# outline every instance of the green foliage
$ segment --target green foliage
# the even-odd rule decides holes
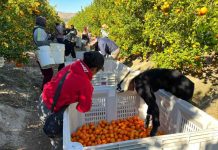
[[[34,45],[32,36],[33,29],[35,24],[35,20],[36,16],[41,15],[46,17],[47,19],[47,27],[48,31],[53,32],[55,22],[60,19],[57,15],[54,8],[53,8],[49,5],[48,1],[40,0],[5,0],[0,2],[0,56],[4,56],[6,59],[10,60],[14,60],[18,62],[27,62],[28,58],[25,54],[26,51],[29,51],[34,49]]]
[[[121,49],[121,55],[126,58],[131,58],[131,56],[141,56],[144,60],[148,54],[152,54],[151,57],[155,62],[158,67],[183,69],[194,69],[201,68],[204,61],[201,56],[206,52],[209,53],[212,51],[218,51],[218,41],[217,37],[218,31],[218,0],[185,0],[181,1],[177,0],[103,0],[105,1],[95,0],[92,4],[70,20],[75,26],[81,30],[84,26],[88,26],[94,35],[100,35],[100,29],[102,24],[107,24],[109,27],[109,37],[116,42]],[[205,12],[200,12],[202,7],[204,7]]]

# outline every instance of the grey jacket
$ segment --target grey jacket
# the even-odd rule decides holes
[[[33,38],[35,43],[37,47],[46,45],[50,45],[50,41],[48,39],[49,37],[44,28],[40,26],[35,26],[33,32]]]

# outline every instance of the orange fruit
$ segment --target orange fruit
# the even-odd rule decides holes
[[[208,11],[209,10],[205,7],[202,7],[198,12],[199,15],[201,16],[205,15]]]
[[[107,142],[104,138],[102,141],[102,144],[106,144]]]
[[[90,141],[86,144],[89,146],[93,145],[92,144],[92,142]]]
[[[177,14],[181,12],[182,10],[178,8],[176,10],[175,8],[175,13],[177,13]]]
[[[19,68],[23,67],[23,64],[18,62],[17,61],[15,65],[17,65],[15,66]]]
[[[110,142],[113,143],[117,141],[113,138],[111,138]]]
[[[128,140],[130,140],[147,137],[146,136],[150,133],[151,128],[150,128],[146,130],[144,127],[144,121],[137,116],[133,116],[125,119],[114,120],[109,123],[104,120],[101,121],[97,124],[96,125],[92,123],[86,124],[85,124],[79,128],[76,132],[71,133],[71,141],[78,142],[85,146],[94,146],[99,144],[103,144],[117,142]],[[159,130],[158,135],[163,135],[164,133],[160,131]]]

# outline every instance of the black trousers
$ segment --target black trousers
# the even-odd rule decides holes
[[[69,56],[71,54],[72,57],[75,58],[76,58],[76,56],[74,48],[76,45],[76,43],[71,42],[67,40],[64,41],[65,45],[65,56]]]
[[[43,80],[41,88],[42,91],[44,86],[44,85],[52,79],[53,75],[53,68],[43,69],[42,69],[40,64],[37,60],[37,62],[40,68],[41,72],[43,76]]]
[[[156,98],[154,94],[155,91],[151,88],[145,79],[143,80],[139,77],[137,77],[134,79],[135,83],[135,88],[137,92],[143,99],[148,106],[147,113],[147,114],[152,116],[152,123],[154,127],[156,127],[160,126],[159,117],[159,110],[158,106],[156,102]]]
[[[65,47],[65,56],[69,56],[71,54],[72,57],[75,58],[76,58],[76,54],[74,48],[76,44],[77,43],[73,43],[67,40],[64,41]],[[58,68],[58,71],[62,69],[64,66],[65,68],[65,64],[60,64]]]
[[[154,93],[160,89],[163,89],[184,100],[189,101],[190,101],[193,95],[194,89],[194,83],[184,75],[177,70],[155,68],[157,69],[153,69],[147,70],[142,73],[134,78],[135,84],[135,88],[138,94],[143,98],[145,102],[148,106],[147,114],[153,115],[152,116],[152,118],[153,126],[156,127],[160,125],[159,118],[159,110]]]

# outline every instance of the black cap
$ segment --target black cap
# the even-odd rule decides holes
[[[90,68],[97,68],[98,70],[103,69],[104,63],[104,58],[102,54],[101,54],[97,51],[88,51],[90,52],[85,52],[84,54],[84,58],[83,60],[86,65]]]

